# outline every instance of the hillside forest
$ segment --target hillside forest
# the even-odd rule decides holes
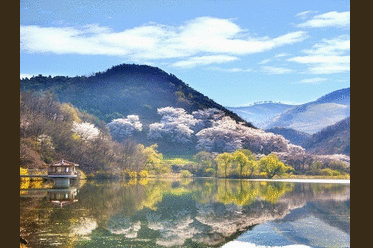
[[[25,169],[46,168],[51,162],[63,159],[79,163],[81,171],[92,177],[142,177],[168,175],[176,173],[182,176],[199,176],[245,178],[270,178],[295,174],[334,176],[349,175],[350,165],[349,156],[341,154],[318,155],[309,153],[302,147],[291,143],[281,135],[264,131],[243,120],[237,115],[191,88],[173,75],[148,66],[122,65],[88,77],[47,77],[39,76],[21,80],[20,107],[20,166]]]

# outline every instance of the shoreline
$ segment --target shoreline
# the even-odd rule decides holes
[[[318,178],[291,178],[271,179],[251,179],[245,178],[247,179],[231,178],[217,178],[220,180],[225,180],[223,179],[232,180],[237,180],[254,181],[281,182],[287,182],[308,183],[329,183],[346,184],[350,184],[350,179],[336,179],[330,178],[332,179]],[[188,177],[184,178],[180,177],[150,177],[148,178],[159,179],[169,179],[173,180],[178,179],[216,179],[213,177]]]
[[[291,182],[308,183],[333,183],[346,184],[350,184],[350,179],[245,179],[243,180],[254,181],[272,181],[287,182]]]

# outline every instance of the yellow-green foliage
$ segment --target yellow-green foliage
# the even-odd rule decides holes
[[[222,176],[226,177],[229,176],[229,169],[232,165],[233,155],[230,153],[224,152],[226,153],[219,154],[215,159],[218,164],[218,167],[219,175]]]
[[[281,184],[262,182],[238,181],[225,180],[218,182],[217,188],[217,192],[214,198],[217,202],[220,202],[226,204],[234,204],[242,206],[244,205],[248,205],[260,199],[268,202],[275,203],[287,192],[294,190],[294,184],[290,183],[281,183]]]
[[[274,203],[278,202],[278,201],[282,195],[284,195],[286,192],[293,191],[294,187],[294,184],[288,183],[283,183],[279,184],[273,183],[268,184],[266,183],[262,185],[260,193],[261,198],[272,203]]]
[[[87,176],[82,170],[78,169],[75,170],[78,172],[78,173],[80,177],[80,179],[86,179],[87,177]]]
[[[131,178],[137,178],[137,172],[135,171],[128,171],[128,169],[125,173],[125,176]]]
[[[142,204],[140,209],[144,207],[151,209],[155,211],[158,209],[155,206],[156,204],[162,200],[162,189],[158,187],[154,187],[156,188],[151,188],[151,190],[147,190],[147,195],[146,199]],[[147,189],[149,189],[148,187]]]
[[[167,166],[169,165],[163,163],[163,158],[162,154],[157,151],[158,145],[154,144],[148,147],[144,147],[143,145],[139,145],[143,155],[145,156],[145,168],[147,172],[153,174],[157,174],[166,173],[170,171],[170,166]]]
[[[72,139],[77,140],[81,140],[81,138],[78,134],[74,133],[71,135]]]
[[[29,188],[30,184],[30,178],[21,178],[20,181],[20,189],[25,189]],[[28,170],[21,167],[20,168],[20,175],[26,175],[28,174]]]
[[[20,167],[20,175],[27,175],[28,173],[28,169],[27,169]]]
[[[215,170],[214,168],[207,168],[204,170],[204,174],[209,177],[214,176],[216,171]]]
[[[268,177],[271,178],[276,175],[281,175],[289,171],[291,171],[294,169],[291,167],[286,165],[281,161],[278,158],[275,154],[270,154],[270,155],[263,157],[259,160],[259,162],[258,166],[261,172],[265,172]]]
[[[147,170],[143,170],[138,174],[140,178],[145,178],[149,177],[149,174]]]
[[[147,185],[149,183],[149,179],[147,178],[140,178],[138,181],[139,184],[143,186]]]
[[[78,110],[69,103],[62,103],[60,106],[60,108],[61,112],[68,116],[71,120],[76,122],[80,123],[81,121],[78,115]]]
[[[183,170],[179,173],[181,173],[181,177],[185,177],[183,178],[187,177],[191,177],[193,175],[187,170]]]
[[[31,180],[29,186],[29,188],[33,188],[37,189],[44,188],[43,185],[44,187],[42,179],[38,179],[36,180]]]
[[[181,158],[165,158],[162,160],[162,164],[163,163],[171,165],[174,164],[183,165],[191,163],[193,163],[192,161],[187,159]]]
[[[342,175],[340,174],[342,173],[337,170],[333,170],[329,168],[325,168],[325,169],[320,170],[321,175],[332,176],[337,176]]]

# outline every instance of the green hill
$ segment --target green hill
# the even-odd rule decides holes
[[[70,103],[81,111],[91,114],[108,123],[115,119],[121,118],[125,118],[130,115],[137,115],[143,127],[141,131],[136,133],[132,138],[135,141],[146,145],[150,145],[155,142],[146,138],[149,131],[149,125],[160,121],[162,117],[156,110],[164,107],[183,108],[189,115],[194,111],[213,108],[223,111],[225,115],[230,117],[238,123],[242,122],[245,126],[254,127],[250,124],[234,113],[195,90],[189,86],[172,74],[169,74],[158,68],[145,65],[125,64],[112,67],[104,72],[98,72],[91,76],[78,76],[74,77],[56,76],[55,77],[38,75],[29,79],[25,78],[20,81],[20,91],[41,92],[50,91],[55,94],[60,102],[65,102]],[[193,141],[180,147],[169,143],[158,140],[159,150],[165,153],[182,154],[188,153],[191,154],[195,152],[196,142],[195,136]]]
[[[183,108],[189,113],[197,110],[209,108],[216,108],[223,111],[227,115],[238,122],[245,122],[247,126],[252,127],[252,124],[247,122],[234,113],[195,90],[189,86],[172,74],[169,74],[158,68],[145,65],[125,64],[112,67],[104,72],[99,72],[89,77],[83,76],[70,77],[60,76],[55,77],[38,75],[29,79],[28,78],[20,80],[20,87],[21,91],[45,91],[49,90],[57,94],[58,98],[61,102],[69,102],[80,109],[92,114],[104,121],[109,122],[113,119],[133,114],[137,114],[147,124],[160,119],[157,113],[157,108],[170,106]]]

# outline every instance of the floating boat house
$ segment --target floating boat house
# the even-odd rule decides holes
[[[77,172],[76,169],[79,165],[68,161],[63,159],[50,165],[48,169],[48,178],[52,178],[55,183],[55,187],[69,187],[70,185],[70,179],[79,177]]]

